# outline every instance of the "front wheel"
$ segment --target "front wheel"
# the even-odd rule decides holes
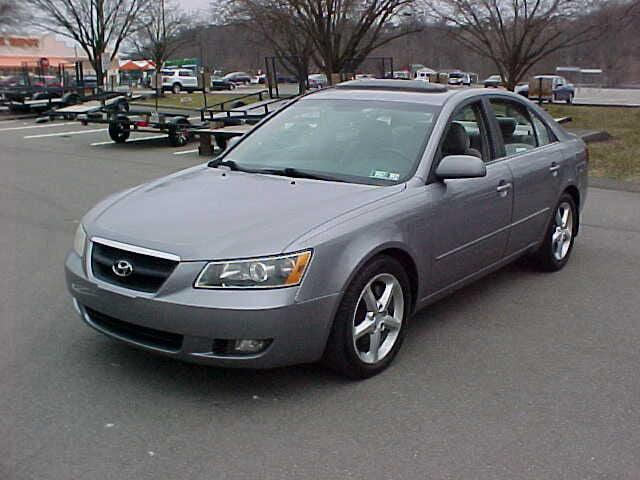
[[[181,86],[179,83],[175,83],[172,87],[172,92],[175,94],[179,94],[181,91]]]
[[[573,248],[576,233],[578,230],[578,223],[579,219],[576,205],[571,195],[565,193],[561,197],[554,211],[553,216],[547,229],[542,245],[533,257],[536,263],[542,270],[551,272],[561,270],[567,263]]]
[[[387,368],[399,350],[403,339],[411,304],[411,296],[408,277],[402,265],[396,260],[387,256],[380,256],[373,260],[358,273],[348,288],[337,312],[324,355],[324,362],[331,368],[353,379],[361,379],[371,377]]]

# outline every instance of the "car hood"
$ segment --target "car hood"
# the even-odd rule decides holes
[[[326,222],[402,191],[405,184],[387,187],[321,181],[237,172],[203,166],[190,169],[122,193],[97,205],[85,218],[88,234],[178,255],[185,260],[203,260],[248,257],[281,253],[296,239]]]

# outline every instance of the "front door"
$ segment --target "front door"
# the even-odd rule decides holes
[[[477,155],[487,162],[487,175],[482,178],[436,181],[427,186],[433,199],[430,223],[432,243],[432,281],[430,285],[430,295],[462,281],[486,269],[503,258],[508,238],[512,209],[512,175],[505,162],[493,161],[493,154],[488,141],[488,132],[486,116],[480,102],[473,102],[462,107],[452,118],[441,143],[439,158],[449,155]]]

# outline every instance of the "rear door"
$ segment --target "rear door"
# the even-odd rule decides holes
[[[562,147],[544,121],[523,102],[504,97],[494,97],[489,100],[491,121],[496,132],[498,154],[509,167],[513,176],[514,189],[513,220],[506,252],[507,255],[515,254],[531,246],[542,239],[552,210],[559,196],[561,169],[564,168]]]
[[[442,290],[483,271],[503,258],[508,238],[508,227],[511,221],[512,197],[512,183],[511,172],[506,164],[495,159],[494,150],[490,141],[487,117],[481,101],[477,100],[462,105],[452,117],[441,141],[437,164],[446,154],[463,154],[479,156],[486,162],[487,177],[470,179],[440,180],[434,179],[431,186],[434,202],[431,206],[434,217],[430,223],[432,229],[432,293]],[[466,152],[446,148],[448,132],[454,124],[462,125],[469,139],[469,146]]]

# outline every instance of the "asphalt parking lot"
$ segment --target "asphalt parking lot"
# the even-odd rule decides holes
[[[518,263],[453,295],[415,316],[402,351],[391,368],[377,377],[356,384],[313,365],[266,371],[223,370],[181,363],[131,349],[92,331],[76,317],[64,283],[63,262],[78,221],[87,209],[108,194],[201,162],[194,144],[175,150],[159,138],[114,145],[103,126],[82,126],[73,122],[37,125],[30,121],[0,122],[0,470],[0,479],[364,479],[640,479],[640,296],[640,194],[590,189],[581,231],[569,266],[557,274],[540,274]]]

